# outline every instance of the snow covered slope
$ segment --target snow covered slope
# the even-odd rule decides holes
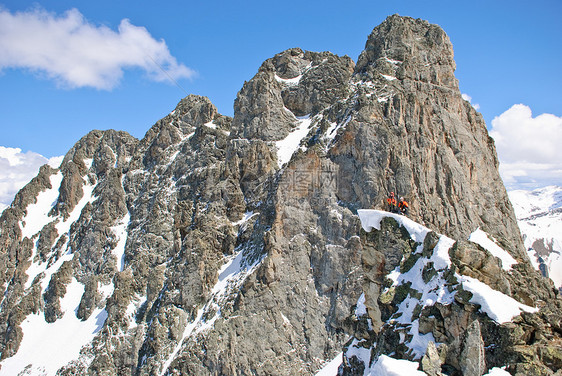
[[[558,288],[562,288],[562,187],[550,186],[531,191],[517,190],[509,192],[509,196],[512,202],[526,247],[533,265],[546,276],[550,277]]]

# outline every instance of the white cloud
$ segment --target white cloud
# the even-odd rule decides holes
[[[36,176],[41,166],[48,163],[53,167],[58,167],[62,161],[62,157],[56,157],[48,159],[37,153],[31,152],[27,152],[23,153],[21,149],[17,148],[11,148],[0,146],[0,212],[6,207],[10,205],[16,193],[35,176]]]
[[[472,105],[475,110],[479,110],[480,109],[480,105],[478,104],[472,103],[472,97],[465,93],[464,93],[461,95],[463,99],[467,101]]]
[[[533,118],[531,109],[527,106],[522,104],[517,104],[493,119],[490,135],[494,138],[500,161],[500,172],[508,188],[520,188],[525,189],[541,187],[551,184],[562,185],[562,155],[561,151],[562,139],[562,118],[551,114],[542,114]]]
[[[149,78],[156,81],[176,80],[193,77],[194,71],[180,63],[170,53],[164,40],[155,40],[145,28],[132,25],[127,19],[123,19],[116,32],[103,25],[98,26],[88,22],[77,9],[72,9],[59,16],[41,9],[37,9],[13,14],[4,9],[0,9],[0,70],[8,68],[24,68],[46,76],[61,85],[73,88],[86,86],[101,89],[111,89],[119,83],[125,69],[140,68],[145,71]]]

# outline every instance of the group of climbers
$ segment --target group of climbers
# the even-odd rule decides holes
[[[388,210],[393,213],[397,213],[405,215],[408,215],[408,211],[409,207],[407,201],[405,201],[404,197],[400,197],[400,199],[398,202],[395,196],[394,192],[391,192],[387,200],[388,206]]]

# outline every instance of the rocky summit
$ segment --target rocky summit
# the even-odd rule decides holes
[[[556,287],[533,268],[521,239],[514,212],[499,174],[495,147],[481,115],[460,95],[452,46],[444,30],[425,21],[393,15],[373,30],[356,64],[347,56],[291,49],[266,60],[236,96],[233,118],[221,115],[207,98],[190,95],[138,140],[122,131],[91,131],[67,153],[59,169],[44,166],[0,217],[0,285],[4,292],[0,305],[0,375],[315,375],[334,358],[340,375],[383,375],[408,369],[402,374],[451,375],[560,375],[562,366],[562,305]],[[410,202],[409,218],[381,211],[391,190]]]

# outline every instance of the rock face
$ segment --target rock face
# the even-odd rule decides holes
[[[0,220],[0,283],[5,292],[0,308],[0,345],[2,372],[58,373],[62,375],[181,375],[311,375],[340,352],[350,335],[368,343],[380,342],[377,352],[417,360],[387,324],[397,302],[412,292],[412,286],[402,286],[387,295],[386,276],[404,262],[410,268],[422,257],[407,232],[390,225],[376,241],[362,233],[356,209],[382,206],[389,190],[409,199],[412,218],[460,242],[451,251],[450,279],[458,269],[533,308],[540,301],[549,302],[541,316],[522,314],[524,343],[481,318],[485,316],[461,291],[453,301],[418,313],[426,334],[431,332],[435,340],[422,368],[437,375],[445,367],[475,375],[491,367],[508,365],[499,361],[504,353],[511,355],[509,366],[553,371],[559,363],[559,348],[551,344],[561,333],[553,289],[529,265],[509,200],[499,177],[494,146],[481,116],[461,96],[454,73],[453,47],[440,27],[418,20],[393,15],[372,32],[356,66],[349,57],[290,49],[264,62],[255,77],[245,83],[234,102],[234,118],[222,116],[207,98],[191,95],[183,99],[173,112],[155,124],[141,141],[117,131],[92,131],[70,150],[59,169],[44,168],[17,196]],[[51,363],[43,364],[28,347],[31,323],[42,322],[46,331],[60,320],[75,320],[92,329],[64,349],[68,359],[53,354]],[[476,244],[462,245],[477,227],[487,232],[517,261],[510,273],[504,272],[500,261]],[[357,374],[371,366],[350,355],[342,368],[343,373]],[[506,343],[489,355],[489,329]],[[423,241],[428,259],[440,237],[429,235]],[[420,278],[431,282],[439,272],[428,264]],[[366,312],[349,316],[362,295]],[[532,347],[525,342],[542,336],[545,340]],[[522,362],[528,351],[536,362]]]

